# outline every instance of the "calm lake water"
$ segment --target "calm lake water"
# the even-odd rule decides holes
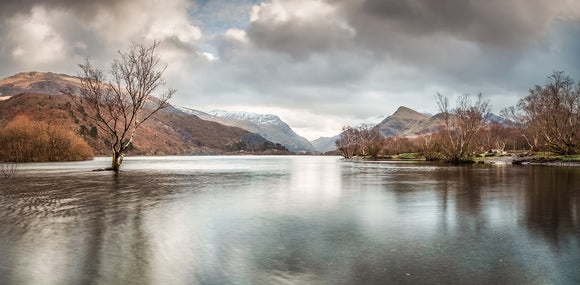
[[[14,178],[0,180],[0,284],[399,284],[580,284],[580,168],[525,166],[452,166],[411,162],[376,162],[346,161],[336,157],[262,156],[235,156],[230,157],[130,157],[125,159],[120,175],[90,170],[108,166],[109,159],[101,158],[88,162],[23,164]]]

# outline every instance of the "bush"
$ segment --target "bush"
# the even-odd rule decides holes
[[[9,123],[4,128],[0,129],[0,160],[8,161],[23,162],[60,161],[67,161],[86,160],[92,158],[93,154],[92,150],[86,142],[73,132],[61,126],[48,124],[43,122],[32,121],[24,116],[17,116]]]

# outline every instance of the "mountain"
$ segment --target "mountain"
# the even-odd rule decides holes
[[[293,131],[290,126],[281,120],[278,116],[269,114],[259,114],[247,112],[235,112],[218,110],[207,113],[182,107],[181,110],[190,114],[194,114],[205,120],[216,122],[229,126],[235,126],[260,135],[270,141],[281,144],[288,149],[297,153],[304,152],[315,152],[316,150],[308,140],[300,136]]]
[[[397,109],[397,111],[383,120],[376,126],[383,135],[387,137],[392,136],[405,136],[417,134],[433,122],[429,116],[418,112],[403,106],[402,106]]]
[[[440,115],[431,116],[430,114],[420,113],[409,108],[401,106],[391,116],[379,116],[355,127],[356,128],[378,128],[382,135],[386,137],[395,136],[411,136],[423,133],[429,133],[437,131],[442,122]],[[311,142],[318,152],[328,152],[336,149],[335,142],[340,136],[340,134],[333,137],[321,137]]]
[[[32,93],[53,95],[58,94],[70,87],[78,86],[81,83],[79,78],[63,74],[58,74],[49,72],[47,73],[31,71],[33,72],[24,72],[0,80],[0,100],[10,98],[8,97],[22,93]]]
[[[502,125],[507,126],[505,125],[510,125],[510,121],[509,121],[504,118],[493,113],[490,113],[487,118],[485,123],[489,123],[496,122]]]
[[[332,137],[321,137],[315,140],[311,141],[311,143],[315,149],[317,151],[321,153],[332,151],[337,149],[336,146],[335,142],[340,138],[340,134]]]
[[[282,147],[278,146],[259,135],[240,128],[225,125],[201,119],[195,115],[182,112],[175,108],[171,107],[159,112],[143,124],[136,133],[133,144],[133,149],[128,153],[134,155],[184,155],[207,154],[224,154],[242,151],[284,153],[290,153]],[[94,123],[84,114],[73,106],[68,96],[59,94],[68,87],[77,85],[80,79],[70,76],[51,73],[28,72],[19,74],[0,80],[0,91],[3,95],[0,101],[0,126],[20,115],[24,115],[33,120],[44,121],[49,123],[62,125],[81,135],[94,150],[96,155],[109,155],[110,150],[105,142],[108,138],[106,133],[96,127]]]
[[[382,115],[367,119],[364,123],[358,124],[360,125],[355,126],[355,128],[361,128],[368,129],[373,128],[378,124],[384,120],[387,116],[383,115]]]

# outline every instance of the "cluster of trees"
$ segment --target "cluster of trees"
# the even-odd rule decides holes
[[[521,99],[517,106],[504,109],[501,114],[507,120],[505,124],[495,121],[489,122],[489,101],[484,99],[480,93],[474,98],[467,93],[459,97],[454,108],[450,108],[448,99],[437,93],[437,104],[441,121],[439,131],[406,138],[393,137],[383,138],[376,128],[369,129],[345,127],[340,138],[336,142],[336,146],[343,156],[347,158],[354,156],[376,157],[411,152],[421,153],[427,160],[443,160],[451,162],[470,161],[475,155],[488,152],[502,152],[507,149],[526,149],[532,151],[547,151],[564,155],[580,153],[580,85],[575,85],[573,80],[562,72],[554,72],[544,86],[535,86],[526,97]]]
[[[284,152],[289,152],[288,149],[279,143],[274,143],[269,141],[263,142],[260,144],[252,145],[247,143],[243,141],[239,141],[227,145],[226,150],[233,152],[245,151],[252,152],[261,152],[268,151],[279,152],[277,151]]]
[[[532,150],[545,150],[564,155],[576,154],[580,152],[580,84],[575,85],[571,77],[562,72],[554,72],[549,78],[544,86],[537,85],[532,89],[530,89],[530,94],[518,102],[517,106],[505,109],[503,115],[513,121]]]
[[[93,152],[89,145],[80,137],[76,133],[61,126],[37,121],[33,121],[24,116],[18,116],[0,129],[0,161],[19,162],[58,161],[69,161],[86,160],[93,157]]]
[[[350,158],[354,156],[367,156],[375,158],[384,150],[385,140],[377,128],[355,128],[347,126],[343,128],[340,138],[336,142],[337,149],[340,151],[345,158]]]

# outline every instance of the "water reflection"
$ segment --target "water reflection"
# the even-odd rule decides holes
[[[90,172],[101,161],[67,164],[29,164],[13,179],[0,181],[0,284],[333,284],[422,283],[544,283],[574,284],[580,282],[580,274],[576,269],[580,259],[579,239],[580,173],[578,168],[451,166],[421,163],[355,162],[325,157],[220,157],[194,158],[165,157],[161,158],[129,158],[121,174]]]
[[[558,247],[563,243],[578,242],[577,238],[580,234],[580,221],[579,208],[580,204],[578,190],[580,187],[580,174],[577,169],[571,168],[560,169],[548,167],[535,167],[529,169],[528,179],[523,187],[527,188],[525,212],[525,224],[531,231],[538,234],[547,239],[553,246]]]

